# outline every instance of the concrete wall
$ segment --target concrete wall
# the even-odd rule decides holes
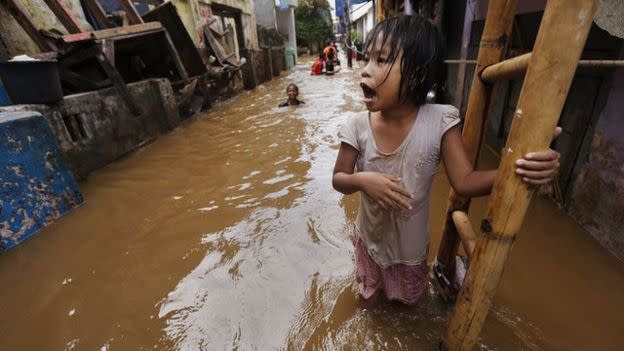
[[[624,124],[622,120],[622,111],[624,111],[624,68],[619,67],[615,73],[613,85],[604,108],[595,129],[589,151],[588,161],[583,167],[575,183],[570,212],[579,223],[620,259],[624,261]],[[620,55],[620,59],[624,59],[624,49]]]
[[[127,85],[130,91],[140,107],[142,114],[136,117],[129,111],[124,102],[114,88],[67,96],[57,105],[52,106],[40,105],[24,105],[1,107],[0,111],[38,111],[49,120],[70,169],[76,178],[83,179],[92,171],[102,167],[125,154],[151,141],[159,135],[179,125],[179,116],[172,88],[167,79],[152,79]]]
[[[283,35],[284,35],[287,41],[287,45],[289,45],[296,51],[297,46],[294,13],[294,7],[290,7],[285,10],[275,9],[277,24],[277,30]]]
[[[254,0],[254,4],[257,24],[263,26],[267,28],[276,28],[276,11],[273,0]]]

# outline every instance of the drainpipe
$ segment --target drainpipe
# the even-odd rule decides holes
[[[347,23],[347,64],[348,68],[352,68],[352,52],[351,45],[352,47],[351,34],[351,28],[350,11],[349,0],[344,0],[345,14],[345,20]]]

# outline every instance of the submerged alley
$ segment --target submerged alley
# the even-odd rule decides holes
[[[0,350],[573,350],[620,350],[624,345],[620,325],[624,325],[623,146],[620,118],[624,91],[624,7],[615,0],[484,1],[404,0],[169,0],[0,0]],[[400,166],[398,185],[415,171],[417,184],[434,183],[415,194],[431,200],[426,233],[411,226],[402,238],[429,235],[429,241],[412,242],[419,255],[385,267],[374,257],[376,248],[356,239],[367,237],[356,217],[372,195],[352,178],[344,184],[358,188],[356,194],[342,195],[332,173],[338,154],[351,144],[356,165],[341,172],[391,173],[386,166]],[[417,39],[424,28],[444,40],[446,55],[429,59],[437,40],[418,48],[416,74],[426,86],[431,61],[444,65],[441,76],[421,91],[423,101],[457,106],[391,104],[380,80],[384,66],[392,70],[381,49],[365,55],[367,40],[381,28],[391,31],[409,27]],[[465,171],[499,169],[490,179],[491,195],[469,199],[451,190],[447,169],[439,156],[451,152],[435,125],[454,117],[456,144],[465,148]],[[404,264],[431,270],[419,277],[396,274],[404,292],[417,286],[423,294],[416,304],[364,297],[357,284],[366,278],[370,287],[384,280],[367,271],[373,266],[388,271]],[[540,187],[523,185],[515,164],[525,152],[548,149],[553,158],[550,184]],[[402,142],[389,154],[379,140],[396,142],[400,133],[378,136],[380,117],[405,121],[416,110]],[[402,219],[386,211],[375,235],[385,233]],[[456,190],[459,163],[444,159]],[[403,116],[370,108],[393,105]],[[354,139],[345,139],[345,125],[360,131]],[[405,144],[415,149],[393,161]],[[415,140],[430,143],[431,150],[417,149]],[[564,127],[561,135],[551,139],[554,126]],[[362,269],[363,254],[373,263]],[[400,78],[411,69],[398,66]],[[376,151],[366,156],[367,141]],[[370,155],[382,161],[373,167]]]
[[[355,71],[345,70],[334,76],[308,77],[309,62],[303,61],[291,74],[243,94],[186,123],[169,134],[95,173],[80,184],[86,203],[0,258],[2,314],[0,324],[2,349],[251,349],[377,349],[410,350],[416,345],[435,350],[450,310],[431,290],[423,303],[412,309],[390,304],[371,309],[359,307],[354,290],[349,226],[357,208],[357,196],[342,197],[331,188],[331,171],[337,150],[336,129],[355,113],[362,110]],[[622,335],[610,326],[623,324],[624,272],[622,266],[547,198],[537,197],[533,203],[513,253],[480,342],[480,349],[614,349],[623,342]],[[438,244],[448,185],[442,171],[434,183],[431,217],[432,246]],[[287,83],[298,83],[305,107],[276,109],[283,98]],[[486,199],[478,199],[470,214],[475,220],[483,215]],[[488,153],[483,160],[494,166],[497,158]]]

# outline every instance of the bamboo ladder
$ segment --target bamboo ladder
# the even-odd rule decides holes
[[[489,199],[487,214],[482,223],[468,272],[460,291],[446,331],[442,339],[442,348],[453,351],[473,349],[487,315],[516,235],[522,223],[534,190],[525,185],[515,173],[515,161],[530,151],[547,149],[560,115],[592,23],[598,0],[548,0],[532,54],[522,58],[502,61],[511,29],[517,0],[490,0],[468,103],[463,138],[469,156],[475,165],[479,155],[488,106],[492,90],[490,83],[515,77],[521,72],[526,73],[510,133],[503,151],[498,175]],[[457,230],[470,230],[472,226],[466,226],[466,216],[451,215],[457,210],[467,212],[471,200],[463,198],[451,191],[447,208],[447,219],[437,260],[447,276],[453,277],[455,267],[454,262],[459,243]],[[453,217],[458,221],[458,226],[453,221]]]

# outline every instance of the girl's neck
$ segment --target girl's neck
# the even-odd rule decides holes
[[[415,105],[411,104],[397,104],[395,107],[384,110],[380,110],[379,113],[382,119],[388,122],[401,122],[407,119],[417,118],[416,117],[419,110],[420,106]]]
[[[289,97],[288,101],[289,105],[297,105],[299,104],[299,100],[297,98],[291,99]]]

